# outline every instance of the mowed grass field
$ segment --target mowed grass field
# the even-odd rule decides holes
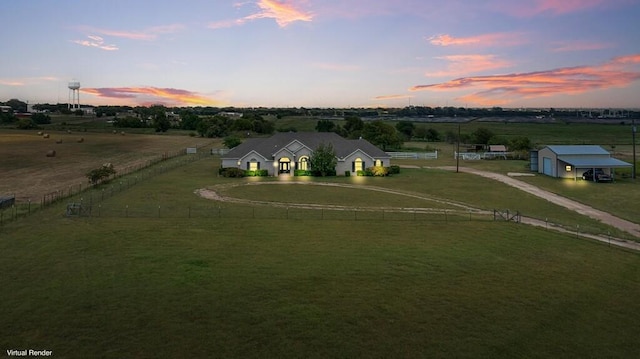
[[[228,217],[187,218],[183,216],[65,218],[63,203],[9,224],[0,231],[0,287],[0,349],[39,348],[53,350],[56,357],[156,358],[161,357],[321,358],[470,357],[522,358],[577,357],[635,357],[640,350],[640,254],[581,239],[513,223],[486,221],[414,221],[283,219]],[[498,184],[491,186],[485,180],[439,170],[403,170],[400,175],[361,183],[441,197],[490,208],[513,206],[565,216],[572,214]],[[254,179],[226,179],[215,176],[219,161],[210,157],[153,177],[101,202],[103,208],[174,206],[175,214],[187,207],[214,208],[221,205],[193,194],[197,188],[248,182]],[[286,185],[254,186],[246,194],[234,186],[227,195],[276,201],[294,201]],[[374,206],[372,191],[334,190],[326,197],[355,206]],[[323,202],[321,186],[308,186],[313,203]],[[224,209],[242,211],[247,205],[226,203]],[[380,200],[396,207],[398,201],[385,194]],[[295,186],[294,196],[305,196]]]
[[[0,195],[15,195],[18,201],[26,202],[30,199],[35,202],[39,202],[43,195],[60,190],[66,190],[71,186],[77,188],[88,184],[85,175],[88,171],[99,167],[104,163],[112,163],[117,171],[131,166],[144,165],[150,160],[159,158],[166,153],[174,153],[189,147],[199,147],[211,144],[213,140],[195,137],[181,136],[130,134],[89,132],[45,131],[50,137],[45,139],[34,131],[23,131],[3,129],[0,132],[0,168],[2,172],[0,179]],[[46,157],[48,150],[56,150],[56,157]]]

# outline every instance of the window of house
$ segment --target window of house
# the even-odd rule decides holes
[[[309,157],[307,156],[303,156],[299,158],[298,169],[301,170],[309,170]]]

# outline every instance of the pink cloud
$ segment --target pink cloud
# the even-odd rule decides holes
[[[579,41],[574,41],[576,42],[556,43],[552,51],[557,52],[587,51],[600,50],[614,47],[614,44],[608,43],[589,42]]]
[[[457,90],[470,90],[474,92],[463,96],[458,100],[484,105],[504,104],[519,98],[532,98],[556,95],[577,94],[592,91],[620,87],[625,87],[636,81],[640,80],[640,54],[635,54],[615,58],[608,62],[600,65],[559,68],[545,71],[501,75],[466,77],[458,78],[447,82],[434,84],[412,86],[409,91],[416,91],[429,90],[434,91]]]
[[[0,85],[7,86],[24,86],[25,84],[24,82],[15,80],[10,80],[0,79]]]
[[[191,91],[171,88],[143,87],[122,87],[118,88],[85,88],[81,89],[82,92],[94,95],[99,97],[121,99],[136,99],[138,103],[163,103],[179,105],[195,106],[220,105],[220,102],[203,96]]]
[[[314,16],[312,13],[300,9],[296,2],[287,0],[258,0],[256,4],[260,11],[239,19],[218,21],[210,23],[207,27],[214,29],[224,28],[242,25],[249,21],[268,18],[274,19],[282,29],[295,22],[300,21],[311,22]],[[236,4],[237,8],[247,3]]]
[[[442,34],[433,36],[427,39],[432,45],[441,46],[510,46],[522,44],[526,42],[523,38],[521,34],[509,33],[493,33],[487,34],[466,37],[454,37],[448,34]]]
[[[394,95],[387,95],[377,96],[373,99],[378,100],[388,100],[407,99],[415,97],[412,95],[399,94],[396,94]]]
[[[132,40],[150,41],[156,39],[161,35],[176,33],[184,29],[184,26],[180,24],[172,24],[168,25],[164,25],[147,28],[140,31],[131,31],[108,29],[96,28],[88,26],[80,26],[78,29],[85,32],[98,34],[103,36],[107,36]],[[100,36],[92,36],[96,38]]]
[[[83,46],[96,48],[107,51],[114,51],[118,50],[118,46],[111,44],[105,44],[104,40],[101,36],[90,35],[84,40],[73,40],[72,42]]]
[[[430,72],[425,73],[425,76],[430,77],[450,77],[461,76],[465,74],[476,73],[490,70],[494,70],[511,66],[512,64],[509,62],[498,58],[494,55],[470,54],[472,55],[453,55],[438,57],[435,58],[448,61],[449,63],[446,70]]]
[[[630,2],[627,0],[524,0],[516,2],[508,0],[499,0],[494,2],[495,7],[510,14],[517,16],[526,17],[535,16],[543,14],[560,15],[596,8],[612,7],[622,5]]]

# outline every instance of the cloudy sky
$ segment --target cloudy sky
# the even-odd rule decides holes
[[[454,106],[475,107],[640,107],[640,0],[222,0],[2,0],[0,28],[0,101],[16,98],[33,103],[67,103],[69,96],[68,83],[74,79],[82,83],[81,102],[87,104],[197,106],[338,107]]]

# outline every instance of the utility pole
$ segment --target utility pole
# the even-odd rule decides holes
[[[459,171],[459,166],[460,148],[460,124],[458,124],[457,146],[456,153],[456,173],[460,172]],[[635,151],[634,149],[634,153],[635,155]]]
[[[636,162],[637,164],[636,157],[636,135],[637,129],[635,125],[635,119],[632,119],[632,137],[633,157],[633,165],[632,178],[636,180]]]

